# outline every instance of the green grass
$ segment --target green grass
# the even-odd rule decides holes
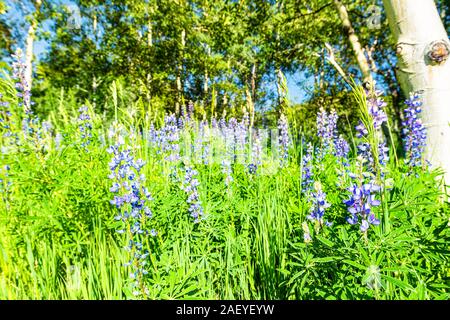
[[[219,163],[193,165],[199,172],[199,190],[206,218],[196,225],[189,214],[186,196],[177,183],[168,179],[169,165],[140,134],[126,142],[136,147],[135,154],[147,162],[142,171],[147,176],[146,184],[155,199],[150,204],[154,215],[152,223],[159,235],[146,239],[145,246],[150,252],[144,281],[148,291],[147,299],[450,299],[450,226],[450,208],[441,191],[440,172],[419,170],[411,175],[401,159],[389,163],[386,178],[393,185],[382,192],[382,205],[375,210],[382,223],[377,227],[371,227],[365,240],[357,226],[346,224],[347,211],[342,201],[348,194],[343,187],[337,187],[336,160],[331,155],[315,165],[315,180],[320,181],[332,206],[324,213],[334,226],[313,233],[312,243],[304,243],[302,225],[310,207],[301,189],[301,159],[304,152],[302,145],[296,142],[290,151],[291,160],[286,168],[278,169],[278,159],[266,159],[261,172],[255,176],[248,174],[248,169],[238,163],[233,166],[233,182],[227,191]],[[2,155],[2,165],[10,165],[9,175],[3,180],[12,182],[10,191],[0,204],[0,299],[132,299],[128,267],[124,267],[128,253],[123,249],[127,239],[116,232],[115,209],[109,202],[111,198],[108,165],[110,156],[105,149],[111,141],[102,144],[98,138],[106,134],[105,120],[91,112],[94,124],[93,137],[87,151],[80,146],[75,113],[66,106],[58,106],[64,113],[54,121],[55,130],[64,134],[63,148],[58,149],[48,138],[46,151],[37,153],[32,144],[23,144],[20,149]],[[149,129],[149,119],[126,116],[126,109],[119,109],[117,120],[129,126]],[[182,137],[187,145],[195,133],[189,132]]]

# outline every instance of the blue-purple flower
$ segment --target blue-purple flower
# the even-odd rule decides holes
[[[146,292],[141,292],[143,287],[143,275],[147,274],[145,267],[147,262],[148,252],[142,248],[143,236],[149,235],[154,236],[157,234],[154,229],[148,230],[148,222],[153,216],[152,212],[148,205],[148,201],[153,200],[149,191],[143,184],[145,180],[145,175],[140,172],[145,164],[140,158],[135,160],[130,149],[126,147],[120,141],[114,145],[110,146],[106,151],[113,156],[109,164],[110,173],[109,178],[111,182],[110,192],[114,195],[110,203],[116,207],[117,213],[115,220],[122,222],[122,228],[116,231],[120,234],[128,233],[129,242],[126,249],[130,254],[130,259],[126,265],[131,267],[130,278],[134,280],[135,293],[144,294]]]
[[[379,130],[382,124],[387,121],[387,116],[383,109],[387,105],[381,97],[383,92],[379,90],[372,90],[370,91],[366,91],[367,99],[367,104],[369,111],[370,116],[372,117],[374,130]]]
[[[88,108],[87,106],[83,106],[78,109],[79,114],[78,119],[78,127],[80,135],[81,142],[81,146],[85,148],[90,144],[92,135],[92,126],[91,119],[88,113]]]
[[[341,136],[334,141],[334,146],[335,151],[334,154],[338,159],[340,163],[346,167],[349,166],[348,159],[348,157],[350,149],[348,142]]]
[[[33,103],[31,100],[31,92],[25,76],[26,72],[26,68],[27,68],[25,64],[22,60],[22,52],[19,48],[12,56],[13,60],[12,66],[13,72],[13,79],[16,80],[15,87],[17,91],[17,96],[19,99],[19,106],[23,107],[24,112],[27,116],[31,116],[33,113],[31,107]]]
[[[280,162],[280,166],[283,167],[287,165],[289,154],[289,150],[290,142],[288,130],[288,122],[286,116],[282,113],[278,122],[279,136],[279,146]]]
[[[223,159],[221,164],[222,166],[222,172],[225,176],[225,184],[228,190],[229,190],[230,186],[233,181],[232,172],[231,162],[229,160],[225,159]]]
[[[319,138],[320,142],[320,149],[318,153],[320,159],[324,157],[326,153],[330,153],[333,147],[333,142],[337,137],[337,126],[338,116],[335,110],[333,108],[330,113],[327,113],[325,109],[321,107],[317,115],[316,121],[317,127],[317,134]]]
[[[252,146],[251,158],[251,162],[248,166],[249,172],[251,174],[256,174],[258,167],[261,166],[262,162],[262,146],[261,139],[259,134],[256,134]]]
[[[322,191],[322,188],[319,182],[317,182],[314,187],[314,190],[311,194],[310,199],[311,205],[310,209],[310,213],[307,217],[308,219],[313,221],[317,221],[320,226],[324,225],[324,221],[323,217],[326,209],[330,207],[330,204],[326,200],[326,193]],[[331,222],[325,221],[326,226],[331,226]]]
[[[301,180],[302,190],[305,194],[306,193],[310,192],[313,188],[314,179],[313,178],[313,147],[311,143],[308,143],[307,149],[305,154],[303,155],[302,160],[302,165]]]
[[[380,201],[376,199],[376,195],[380,192],[381,187],[372,180],[365,178],[370,176],[370,174],[366,174],[362,172],[363,166],[361,157],[359,157],[357,165],[360,171],[358,175],[354,174],[350,174],[350,177],[355,181],[347,190],[350,194],[349,199],[343,201],[344,202],[350,215],[347,219],[347,222],[353,225],[360,223],[360,232],[366,233],[370,225],[378,226],[380,222],[376,217],[372,207],[376,207],[380,205]]]
[[[402,132],[403,136],[403,143],[406,159],[406,163],[411,167],[419,167],[423,165],[423,155],[425,150],[427,137],[426,129],[422,123],[420,116],[422,109],[422,101],[418,93],[411,95],[409,99],[404,102],[408,106],[404,111],[404,117],[405,119],[402,123],[403,128]]]
[[[200,183],[196,177],[199,173],[197,171],[189,167],[185,167],[185,174],[182,189],[186,192],[187,196],[187,200],[186,201],[189,205],[189,209],[190,214],[194,219],[194,223],[198,223],[204,214],[200,199],[199,198],[198,187]]]

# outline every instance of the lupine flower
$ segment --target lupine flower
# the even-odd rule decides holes
[[[378,90],[372,91],[366,91],[367,99],[367,104],[369,109],[369,113],[373,120],[373,125],[375,130],[380,129],[382,124],[387,121],[387,116],[383,109],[387,104],[381,99],[382,91]]]
[[[200,160],[201,157],[201,162],[204,164],[208,164],[209,156],[209,146],[208,144],[206,131],[208,127],[208,123],[205,121],[201,121],[199,125],[199,129],[196,135],[195,141],[193,145],[192,144],[193,150],[193,156],[196,161]]]
[[[117,208],[118,214],[114,219],[123,222],[123,229],[116,230],[120,234],[127,233],[130,239],[128,245],[125,249],[130,252],[131,259],[127,262],[126,266],[130,266],[132,270],[129,277],[134,280],[133,287],[138,288],[134,291],[142,295],[143,282],[142,278],[147,272],[145,268],[146,259],[149,254],[143,248],[142,241],[142,237],[148,235],[156,235],[155,230],[147,231],[147,221],[153,217],[152,212],[146,202],[153,200],[149,191],[142,184],[145,180],[145,175],[140,172],[145,163],[140,159],[135,160],[129,149],[124,147],[123,143],[119,142],[107,148],[107,152],[113,155],[109,167],[111,171],[109,178],[112,182],[110,192],[114,194],[114,198],[109,202]]]
[[[326,194],[322,190],[321,184],[318,182],[314,184],[314,190],[311,195],[310,199],[311,203],[310,213],[307,217],[308,219],[313,221],[316,220],[321,227],[324,223],[323,217],[326,209],[330,207],[330,204],[326,200]],[[327,226],[331,226],[331,222],[330,224],[327,220],[325,223]]]
[[[248,122],[244,117],[241,122],[235,127],[236,151],[236,157],[238,158],[238,162],[242,164],[244,163],[244,160],[247,142],[248,129]]]
[[[419,167],[423,165],[423,156],[426,145],[427,134],[426,129],[423,125],[420,116],[422,109],[422,102],[419,95],[417,93],[411,94],[409,99],[404,102],[408,106],[404,111],[405,119],[402,123],[403,128],[402,132],[403,136],[403,145],[406,157],[406,163],[411,167]]]
[[[257,168],[258,167],[254,164],[252,163],[248,165],[248,170],[250,174],[256,174]]]
[[[227,126],[227,125],[226,121],[224,117],[223,117],[219,120],[218,127],[219,129],[224,130]]]
[[[302,190],[305,194],[311,191],[313,187],[314,180],[313,179],[313,147],[311,143],[308,143],[307,149],[305,154],[303,155],[302,162],[302,171],[301,180]]]
[[[53,127],[51,122],[49,121],[42,121],[42,129],[43,129],[45,133],[50,133],[50,131],[51,131]]]
[[[355,128],[357,132],[356,136],[357,138],[361,138],[367,135],[368,133],[368,131],[364,124],[360,121],[359,122],[359,123]]]
[[[79,115],[78,120],[79,126],[78,126],[80,134],[81,144],[82,147],[87,148],[91,141],[90,139],[92,136],[92,125],[90,116],[88,114],[88,110],[87,106],[83,106],[78,109]]]
[[[185,122],[184,123],[183,117],[179,117],[177,120],[177,126],[181,131],[184,128]]]
[[[332,137],[333,140],[337,138],[337,133],[338,133],[337,129],[337,125],[339,117],[335,109],[333,107],[330,112],[328,118],[328,136]]]
[[[371,210],[373,206],[374,207],[380,205],[380,201],[375,199],[375,195],[372,193],[379,191],[380,187],[372,183],[369,183],[362,186],[358,186],[357,184],[354,184],[347,190],[352,193],[350,198],[344,202],[348,208],[348,212],[352,215],[347,218],[347,222],[351,224],[357,224],[361,217],[361,223],[360,228],[361,232],[366,232],[369,227],[369,224],[377,225],[380,223]]]
[[[279,144],[280,162],[280,166],[286,166],[289,155],[288,151],[289,149],[290,141],[288,131],[288,124],[286,116],[282,114],[279,120],[278,124],[278,128],[280,132],[279,137]]]
[[[226,174],[225,175],[225,184],[228,189],[229,189],[230,185],[233,180],[232,173],[231,162],[228,160],[222,160],[222,173]]]
[[[203,149],[201,154],[202,156],[202,160],[203,164],[207,165],[209,163],[210,151],[209,147],[210,139],[210,134],[208,124],[208,122],[204,121],[202,121],[201,131],[202,141],[202,147]]]
[[[175,163],[180,159],[179,150],[179,130],[176,124],[176,118],[174,114],[166,116],[164,120],[165,124],[161,131],[162,149],[167,155],[165,159],[170,162]]]
[[[357,152],[358,156],[360,156],[364,159],[366,160],[368,168],[372,168],[373,166],[374,161],[373,154],[371,149],[371,145],[367,142],[363,142],[357,145]]]
[[[360,232],[366,233],[370,225],[379,225],[380,221],[376,218],[374,213],[372,212],[372,208],[380,205],[380,200],[375,199],[375,195],[381,190],[381,187],[375,184],[372,180],[366,181],[366,176],[371,176],[362,172],[363,168],[363,158],[359,156],[357,165],[360,171],[359,175],[350,174],[350,177],[356,181],[347,189],[350,193],[350,198],[344,201],[350,214],[351,215],[347,218],[347,222],[353,225],[357,224],[361,218],[360,227]]]
[[[150,143],[150,145],[154,146],[157,145],[158,135],[158,133],[156,129],[155,128],[153,123],[151,123],[147,138]]]
[[[177,125],[177,120],[174,114],[164,116],[164,125],[158,134],[159,144],[162,152],[165,156],[165,160],[169,162],[170,166],[170,170],[169,177],[175,180],[179,179],[178,178],[177,173],[177,164],[180,159],[180,148],[179,144],[180,136],[180,131]]]
[[[200,123],[198,132],[196,132],[194,143],[191,145],[192,149],[192,155],[195,162],[197,164],[200,157],[202,154],[203,145],[203,141],[202,137],[203,123]]]
[[[246,111],[245,111],[243,116],[242,119],[241,123],[243,127],[248,128],[249,128],[250,124],[250,117],[248,112]]]
[[[15,87],[17,90],[17,97],[20,98],[19,106],[23,107],[24,111],[27,116],[31,116],[33,112],[32,113],[31,107],[33,103],[31,100],[31,94],[30,89],[25,77],[26,67],[25,63],[22,60],[22,52],[19,48],[12,56],[13,60],[12,66],[13,70],[13,77],[17,82],[15,83]]]
[[[389,160],[389,150],[386,146],[386,143],[383,142],[379,144],[378,148],[379,160],[379,164],[384,167],[387,163]]]
[[[368,121],[370,121],[373,127],[375,135],[381,135],[381,125],[387,121],[387,116],[383,109],[387,104],[382,100],[381,96],[382,92],[375,90],[370,91],[366,91],[366,97],[369,117]],[[357,154],[366,160],[367,167],[372,173],[375,169],[374,155],[371,147],[366,138],[366,140],[357,145]],[[384,176],[383,168],[385,167],[389,159],[388,154],[388,149],[384,142],[380,142],[377,147],[378,151],[378,163],[381,169],[381,175]],[[368,130],[363,122],[359,120],[359,124],[355,128],[357,131],[356,137],[365,139],[368,134]]]
[[[257,135],[256,133],[255,138],[252,147],[251,159],[251,163],[248,165],[249,173],[252,174],[256,174],[258,167],[261,166],[262,162],[262,146],[261,139],[258,133]]]
[[[337,133],[337,125],[338,115],[334,109],[328,114],[322,106],[317,115],[316,121],[317,127],[317,134],[320,140],[321,149],[319,153],[318,153],[320,158],[323,158],[324,155],[330,152],[333,146],[332,142],[336,139]]]
[[[238,123],[236,119],[232,118],[228,121],[228,125],[227,125],[221,129],[222,133],[222,139],[224,140],[225,152],[224,157],[231,160],[233,163],[236,159],[236,130]]]
[[[30,89],[25,77],[26,67],[22,60],[22,52],[19,48],[13,56],[12,55],[13,61],[12,67],[13,69],[13,79],[16,81],[15,86],[17,93],[16,94],[19,99],[19,106],[23,107],[24,115],[22,122],[22,130],[25,138],[30,138],[33,140],[35,146],[39,151],[41,148],[39,142],[39,137],[36,136],[38,131],[39,123],[39,119],[37,116],[33,117],[33,112],[31,108],[34,103],[31,99],[31,94]]]
[[[350,149],[348,142],[341,136],[335,140],[335,144],[334,150],[335,150],[334,154],[338,159],[338,161],[342,164],[347,167],[349,165],[348,162],[348,156]]]
[[[219,128],[219,124],[218,123],[216,117],[213,117],[211,120],[211,128],[214,130]]]
[[[54,139],[55,145],[56,150],[61,150],[62,146],[62,143],[63,139],[64,139],[62,134],[58,132],[58,134],[57,132]]]
[[[200,185],[199,181],[194,177],[198,175],[198,172],[189,167],[185,168],[185,174],[183,183],[182,188],[186,193],[188,197],[186,201],[189,205],[189,211],[191,215],[194,219],[194,223],[198,223],[203,215],[204,214],[203,209],[201,205],[201,201],[199,200],[199,196],[197,187]]]
[[[192,120],[194,116],[194,105],[193,101],[190,100],[188,103],[187,114],[187,118],[190,120]]]

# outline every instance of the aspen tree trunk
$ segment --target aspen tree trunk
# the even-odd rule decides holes
[[[450,64],[448,60],[450,49],[450,42],[433,0],[383,0],[391,31],[396,42],[396,49],[398,60],[398,78],[403,91],[408,97],[410,92],[421,92],[423,101],[422,119],[427,131],[427,138],[426,157],[434,167],[441,166],[445,171],[445,184],[450,185]]]
[[[149,15],[148,22],[148,23],[147,44],[150,49],[150,51],[153,45],[153,31],[151,15],[153,12],[153,10],[149,10],[148,14]],[[152,97],[152,77],[151,70],[148,70],[147,77],[146,82],[147,80],[147,94],[146,99],[147,97],[147,102],[150,104]]]
[[[348,14],[347,9],[341,0],[334,0],[335,5],[342,23],[347,37],[351,45],[357,61],[360,70],[363,76],[363,82],[371,83],[373,79],[372,78],[369,65],[364,53],[358,37],[350,22]]]
[[[205,62],[204,76],[203,89],[203,105],[206,106],[206,103],[208,99],[209,84],[209,80],[208,67]],[[211,50],[209,46],[207,44],[207,56],[210,57],[211,55]]]
[[[256,76],[257,78],[256,71],[256,63],[254,63],[252,67],[251,78],[251,94],[253,102],[254,103],[256,103]]]
[[[153,39],[153,34],[152,21],[149,17],[148,22],[148,28],[147,39],[148,47],[152,47]]]
[[[280,68],[277,68],[276,71],[276,77],[277,81],[276,83],[277,87],[278,103],[279,106],[282,105],[283,101],[283,93],[282,86],[283,76],[282,72]]]
[[[28,88],[26,89],[31,90],[32,86],[32,72],[33,52],[35,35],[38,23],[36,16],[39,12],[42,0],[36,0],[34,4],[35,7],[35,11],[32,17],[32,20],[28,32],[26,40],[26,44],[25,63],[26,67],[25,74],[25,78]]]
[[[177,115],[180,113],[180,106],[182,99],[182,81],[181,79],[183,66],[185,42],[185,39],[186,33],[184,28],[181,32],[181,48],[179,57],[180,61],[178,66],[177,69],[176,86],[177,90],[177,98],[175,111]]]

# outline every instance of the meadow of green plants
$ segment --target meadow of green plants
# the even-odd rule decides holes
[[[275,127],[255,125],[257,115],[244,109],[241,117],[206,118],[193,102],[184,104],[179,115],[157,112],[126,100],[114,83],[107,105],[115,113],[111,120],[96,112],[93,104],[77,105],[61,93],[47,119],[39,119],[33,112],[34,105],[23,81],[23,65],[16,61],[13,75],[5,75],[1,83],[1,118],[0,299],[450,299],[450,208],[439,168],[431,167],[423,158],[421,136],[425,131],[416,132],[420,111],[415,114],[412,128],[404,138],[405,152],[380,133],[381,123],[390,127],[383,111],[383,97],[373,89],[365,90],[355,84],[353,106],[359,109],[360,124],[346,140],[335,128],[342,121],[333,110],[320,109],[313,135],[306,135],[289,115],[280,114]],[[417,97],[412,97],[407,107],[421,108]]]

